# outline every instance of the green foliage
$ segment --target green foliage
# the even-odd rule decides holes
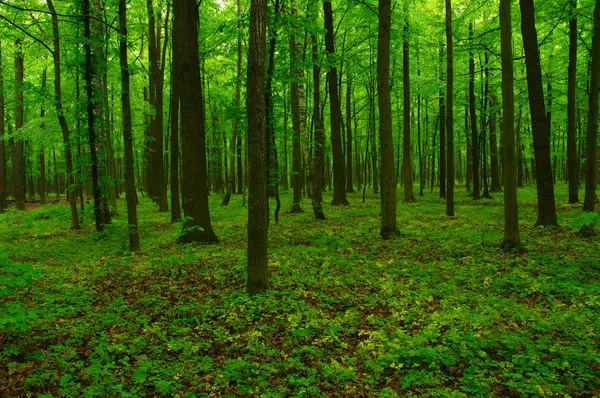
[[[596,227],[600,226],[600,215],[595,212],[583,212],[576,210],[568,213],[569,216],[578,216],[570,222],[573,227],[580,228],[586,226],[596,226]]]
[[[20,303],[9,301],[11,297],[18,289],[26,287],[32,283],[32,279],[39,275],[34,270],[32,264],[12,261],[6,254],[0,252],[0,299],[4,299],[0,304],[0,329],[9,330],[16,330],[22,332],[27,331],[28,323],[36,318],[36,313]]]

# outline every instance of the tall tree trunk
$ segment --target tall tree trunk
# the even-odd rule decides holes
[[[447,52],[447,83],[446,106],[447,152],[447,183],[446,206],[446,215],[451,217],[454,216],[454,147],[453,124],[453,54],[452,31],[452,17],[451,0],[445,0],[446,6],[446,30]]]
[[[502,89],[503,120],[502,124],[504,185],[505,190],[504,197],[504,239],[501,245],[504,251],[519,250],[521,245],[520,240],[518,220],[517,188],[515,174],[515,143],[514,120],[513,62],[512,41],[511,6],[511,0],[500,0],[500,7],[499,11],[501,34]]]
[[[568,121],[567,136],[567,158],[569,203],[575,203],[579,202],[578,191],[579,183],[577,161],[576,128],[576,76],[577,54],[577,19],[576,14],[577,0],[570,0],[571,10],[569,26],[569,57],[568,72],[567,117]]]
[[[267,162],[266,112],[264,98],[264,79],[266,48],[267,0],[251,0],[250,19],[250,32],[248,56],[247,89],[246,105],[248,122],[249,166],[249,196],[247,270],[247,290],[249,294],[263,293],[267,290],[269,282],[268,255],[268,208],[267,185]]]
[[[332,205],[349,205],[346,195],[345,185],[346,186],[343,155],[341,137],[341,113],[340,102],[337,83],[337,71],[335,64],[334,34],[332,8],[331,0],[324,0],[323,4],[324,12],[324,27],[326,31],[325,38],[326,50],[329,68],[327,73],[329,83],[330,105],[331,140],[333,163],[333,180],[334,180]]]
[[[425,174],[425,164],[423,161],[423,149],[421,137],[421,100],[420,87],[418,87],[417,104],[417,146],[418,150],[419,172],[419,196],[424,196]],[[425,139],[423,144],[425,145],[427,140],[427,131],[425,134]],[[417,75],[420,79],[420,67],[417,72]]]
[[[172,223],[180,221],[182,217],[181,212],[180,198],[179,163],[179,103],[180,101],[176,79],[174,77],[174,72],[171,75],[171,99],[170,103],[171,121],[170,144],[171,150],[170,166],[171,172],[170,176],[171,198],[171,221]],[[173,57],[177,55],[175,51],[172,51],[172,71],[177,64]]]
[[[408,9],[405,4],[404,9],[405,16],[403,30],[403,170],[404,192],[404,202],[411,202],[415,200],[413,190],[411,148],[410,136],[411,136],[410,91],[410,79],[409,68],[410,64],[409,53],[408,32],[409,28],[408,23]]]
[[[17,132],[24,126],[24,61],[22,49],[22,39],[15,39],[15,103],[16,109],[15,132]],[[15,140],[13,167],[14,195],[16,208],[19,210],[25,210],[25,167],[24,146],[24,142],[21,138]]]
[[[351,113],[352,109],[351,105],[352,93],[352,82],[350,74],[347,72],[346,97],[346,166],[346,193],[354,193],[353,182],[353,147],[352,143],[353,139],[352,128],[352,117]]]
[[[0,213],[4,212],[7,207],[6,196],[7,192],[6,179],[6,144],[4,139],[5,131],[5,109],[4,86],[3,56],[2,51],[2,43],[0,39]]]
[[[206,138],[204,105],[200,75],[200,67],[198,45],[198,33],[199,15],[196,0],[179,0],[173,3],[174,18],[173,29],[173,45],[175,65],[174,77],[180,100],[180,129],[182,149],[182,179],[181,183],[182,199],[182,206],[187,219],[183,226],[183,230],[178,239],[179,243],[199,242],[214,243],[218,241],[211,224],[208,200],[208,194],[206,160]]]
[[[439,97],[439,124],[440,128],[439,145],[439,181],[440,189],[439,194],[440,198],[446,198],[446,150],[446,114],[444,90],[445,83],[444,80],[444,70],[443,66],[444,50],[442,42],[439,42],[439,78],[440,82]]]
[[[381,225],[380,234],[382,238],[386,240],[399,234],[396,222],[396,188],[394,164],[394,149],[392,131],[392,122],[389,75],[390,53],[391,9],[391,0],[379,0],[379,19],[377,65],[377,85],[379,112],[379,135],[381,166],[380,180],[381,192]],[[406,69],[403,73],[409,73]]]
[[[558,226],[557,220],[550,152],[550,127],[548,118],[546,113],[541,72],[540,56],[537,38],[537,31],[535,25],[535,16],[533,0],[520,0],[521,16],[521,26],[527,74],[527,81],[533,136],[533,142],[535,158],[538,211],[536,226]]]
[[[313,187],[315,199],[318,203],[318,207],[313,206],[313,210],[319,210],[315,215],[317,217],[324,217],[321,204],[322,200],[322,192],[324,181],[325,136],[323,117],[320,112],[321,102],[320,88],[321,84],[321,69],[319,64],[317,36],[311,34],[313,69],[313,114],[314,136],[314,155],[312,163],[313,165]],[[315,22],[318,18],[318,8],[315,6],[313,18]]]
[[[471,150],[473,186],[473,199],[480,199],[480,193],[479,160],[479,149],[477,123],[475,101],[475,92],[474,88],[475,72],[475,67],[473,53],[473,25],[471,21],[468,27],[470,48],[469,49],[469,109],[471,132]]]
[[[596,176],[598,171],[596,167],[598,161],[596,156],[597,146],[598,122],[599,99],[600,87],[600,0],[596,0],[594,12],[594,31],[592,45],[590,87],[590,92],[588,102],[587,144],[587,152],[585,196],[583,210],[585,212],[594,212],[596,200]],[[585,235],[593,234],[593,224],[581,227],[580,234]]]
[[[38,160],[40,167],[40,174],[38,186],[38,191],[40,199],[40,204],[46,204],[45,169],[45,164],[44,149],[42,148],[38,154]],[[42,89],[43,99],[46,95],[47,79],[47,69],[45,66],[42,73]],[[45,115],[45,109],[44,100],[42,100],[42,104],[40,112],[40,116],[42,120],[41,128],[44,129],[45,125],[44,119]]]
[[[302,197],[302,175],[301,142],[301,138],[299,114],[297,94],[298,95],[296,76],[297,76],[297,64],[301,62],[296,51],[295,40],[292,36],[290,39],[290,76],[292,76],[290,94],[290,99],[292,114],[293,133],[292,154],[292,178],[293,198],[292,207],[289,213],[299,213],[303,212],[300,204]]]
[[[130,251],[139,251],[140,246],[138,230],[136,203],[135,183],[133,157],[133,146],[130,103],[130,82],[129,69],[127,55],[127,20],[126,11],[127,9],[126,0],[120,0],[119,5],[119,31],[120,35],[119,44],[120,65],[121,71],[122,93],[121,97],[122,109],[124,149],[125,175],[125,185],[127,208]],[[177,174],[177,168],[175,168],[175,174]]]
[[[490,188],[491,192],[502,192],[500,181],[499,164],[498,151],[496,123],[496,116],[497,100],[494,94],[491,96],[490,113],[490,144],[491,166],[491,186]],[[514,133],[514,126],[513,128],[513,135]],[[514,121],[514,115],[513,118]]]

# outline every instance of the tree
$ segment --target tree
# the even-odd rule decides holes
[[[62,95],[60,35],[59,31],[58,16],[52,0],[47,0],[47,4],[51,15],[53,35],[53,48],[52,52],[54,64],[54,76],[55,108],[62,134],[64,149],[66,173],[66,179],[68,190],[75,185],[75,181],[73,173],[73,166],[71,144],[71,133],[67,123],[63,108]],[[75,191],[71,191],[68,197],[70,207],[71,229],[80,229]]]
[[[500,6],[499,13],[501,33],[502,90],[503,120],[502,124],[503,132],[503,154],[504,184],[504,239],[501,246],[504,251],[519,250],[521,246],[519,233],[517,195],[517,185],[515,169],[515,142],[514,119],[513,63],[512,40],[511,7],[511,0],[500,0]]]
[[[594,12],[594,29],[592,45],[590,84],[590,92],[588,100],[587,146],[586,163],[586,177],[585,194],[583,212],[594,212],[596,200],[596,175],[597,171],[596,167],[597,161],[596,155],[597,147],[598,121],[599,100],[600,88],[600,0],[596,0]],[[585,235],[590,235],[594,233],[593,224],[589,224],[581,228],[580,234]]]
[[[479,184],[480,180],[479,175],[479,149],[477,123],[477,120],[475,108],[475,93],[474,89],[475,83],[475,67],[473,53],[473,25],[471,21],[468,28],[470,48],[469,49],[469,110],[471,133],[471,152],[473,181],[473,199],[480,199],[480,193]]]
[[[447,173],[446,216],[454,217],[454,146],[453,123],[453,60],[452,15],[451,0],[446,0],[446,22],[447,70],[446,69],[447,79],[446,106],[446,123],[447,145],[446,156],[447,154],[447,162],[446,167]]]
[[[391,10],[391,0],[379,0],[379,19],[377,65],[377,84],[379,115],[379,134],[381,165],[380,181],[381,193],[381,225],[380,234],[383,239],[388,239],[399,234],[396,223],[396,186],[394,164],[394,149],[392,131],[392,121],[389,76],[390,52]]]
[[[353,148],[352,143],[353,139],[352,128],[352,109],[351,105],[352,93],[352,82],[350,74],[347,74],[346,93],[346,193],[354,193],[353,184]]]
[[[334,181],[332,205],[349,205],[346,195],[346,186],[343,155],[341,137],[341,112],[337,81],[337,69],[335,65],[334,32],[331,0],[323,0],[324,13],[325,41],[328,65],[328,70],[327,75],[329,84],[331,140],[333,163],[333,179]]]
[[[440,40],[439,47],[439,78],[440,82],[439,95],[439,124],[440,128],[439,147],[439,181],[440,187],[439,194],[440,198],[446,198],[446,161],[447,163],[446,154],[446,111],[444,91],[444,70],[443,65],[444,51],[442,42]]]
[[[537,193],[538,215],[536,226],[558,226],[556,213],[553,178],[550,154],[550,126],[545,107],[541,70],[540,55],[537,38],[533,0],[520,0],[521,16],[521,27],[527,75],[528,96],[529,100],[535,159]]]
[[[3,66],[2,43],[0,40],[0,213],[5,211],[7,207],[6,196],[6,147],[4,139],[5,131],[5,112],[4,89],[4,75]]]
[[[409,46],[408,37],[409,33],[408,16],[408,9],[406,5],[404,9],[403,46],[403,114],[403,170],[404,192],[404,202],[411,202],[415,200],[413,189],[411,149],[411,144],[410,140],[411,132],[410,97],[410,69]]]
[[[24,123],[24,58],[22,48],[22,39],[15,39],[15,101],[16,111],[15,130],[18,131],[23,127]],[[15,144],[13,166],[14,194],[16,208],[19,210],[25,210],[25,172],[24,141],[21,139],[16,139]]]
[[[125,184],[130,251],[139,251],[140,245],[138,230],[135,184],[133,157],[133,147],[130,96],[130,83],[129,68],[127,56],[127,9],[126,0],[119,0],[119,50],[121,74],[122,90],[121,98],[122,102],[122,116],[123,128],[125,175]]]
[[[568,76],[568,92],[567,97],[568,101],[567,108],[567,161],[569,192],[569,203],[575,203],[579,202],[578,191],[579,184],[577,151],[576,140],[576,77],[577,55],[577,19],[576,14],[577,0],[570,0],[571,10],[569,25],[569,53]]]
[[[182,148],[182,179],[181,183],[182,205],[186,219],[182,232],[178,239],[179,243],[201,242],[206,243],[216,243],[218,240],[211,225],[208,198],[207,170],[206,168],[205,117],[198,47],[198,33],[199,15],[196,0],[179,0],[173,3],[174,20],[173,25],[173,46],[175,66],[174,71],[174,83],[180,99],[180,129]]]
[[[247,272],[247,292],[252,295],[267,291],[269,278],[268,261],[268,208],[267,185],[267,162],[266,113],[264,97],[264,81],[266,46],[267,0],[251,0],[247,80],[247,94],[246,101],[248,128],[249,162],[248,231]]]

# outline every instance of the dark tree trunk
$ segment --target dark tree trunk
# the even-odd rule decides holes
[[[596,156],[597,146],[598,122],[599,99],[600,87],[600,0],[596,0],[594,12],[594,31],[592,45],[590,87],[590,92],[588,102],[587,144],[586,167],[586,175],[585,194],[583,212],[594,212],[596,200],[596,174],[598,171],[596,167],[598,161]],[[589,235],[594,233],[593,224],[581,227],[580,234],[585,235]]]
[[[392,131],[392,122],[389,75],[390,53],[391,9],[391,0],[379,0],[379,19],[377,65],[377,85],[379,112],[379,135],[381,166],[380,180],[381,192],[381,225],[380,234],[383,239],[388,239],[399,234],[396,222],[396,189],[394,163],[394,149]],[[408,74],[408,69],[403,72]]]
[[[501,245],[504,251],[519,250],[521,245],[519,233],[518,218],[517,191],[515,173],[515,143],[514,120],[513,62],[512,41],[511,6],[511,0],[500,0],[500,7],[499,11],[501,34],[502,89],[503,120],[502,124],[504,185],[505,189],[504,198],[504,239]]]
[[[248,122],[249,166],[249,196],[247,270],[247,293],[252,294],[264,293],[267,289],[269,282],[268,255],[268,208],[267,185],[267,161],[266,112],[264,98],[264,77],[266,49],[267,0],[251,0],[250,19],[250,32],[248,56],[247,89],[246,105]]]
[[[346,186],[343,155],[341,137],[341,113],[340,102],[337,83],[337,70],[335,66],[334,34],[332,8],[331,0],[326,0],[323,2],[324,14],[325,40],[327,57],[329,62],[329,69],[327,73],[329,83],[330,105],[331,140],[333,163],[333,180],[334,180],[332,205],[349,205],[346,195]]]
[[[474,87],[475,73],[475,67],[472,46],[473,48],[473,25],[471,21],[468,28],[469,34],[469,42],[471,46],[469,50],[469,109],[471,133],[471,155],[472,163],[473,199],[480,199],[480,189],[479,185],[480,181],[479,172],[479,149],[477,123],[475,101],[475,91]]]
[[[136,203],[135,183],[133,159],[133,146],[130,103],[130,82],[129,69],[127,55],[127,33],[126,0],[120,0],[119,5],[119,32],[120,34],[119,47],[122,89],[122,108],[124,151],[125,173],[125,184],[127,208],[130,251],[139,251],[140,246],[138,230]],[[177,174],[177,168],[175,168],[175,174]]]
[[[446,0],[446,29],[447,51],[447,81],[446,108],[447,114],[446,118],[447,140],[447,184],[446,207],[446,216],[454,217],[454,147],[453,124],[453,54],[452,31],[452,17],[451,0]]]
[[[440,198],[446,198],[446,143],[446,112],[444,90],[445,83],[444,80],[444,71],[443,66],[444,50],[442,42],[439,43],[439,78],[440,82],[439,99],[439,123],[440,127],[439,146],[439,172]]]
[[[351,105],[352,93],[352,83],[351,78],[349,74],[347,74],[346,95],[346,165],[346,193],[354,193],[353,184],[353,147],[352,143],[353,139],[352,128],[352,117],[351,113],[352,109]]]
[[[24,61],[22,49],[22,40],[18,38],[15,42],[15,101],[16,109],[15,132],[17,132],[24,126],[24,89],[23,85],[24,77]],[[24,141],[21,139],[16,139],[14,149],[13,172],[13,178],[15,205],[18,210],[25,210],[25,170]]]
[[[179,169],[179,93],[177,92],[178,88],[173,74],[172,73],[171,96],[170,108],[171,116],[170,148],[171,153],[170,164],[171,173],[170,175],[171,197],[171,221],[172,223],[180,221],[182,217],[181,215]],[[172,58],[172,70],[176,64],[176,61]],[[172,52],[172,57],[176,55],[175,51]]]
[[[576,15],[577,1],[571,0],[571,12],[569,26],[569,53],[568,76],[568,89],[567,100],[568,98],[567,113],[568,124],[567,133],[567,162],[569,191],[569,203],[579,203],[578,190],[579,185],[576,134],[576,76],[577,54],[577,19]]]
[[[498,153],[497,136],[496,115],[497,99],[493,94],[491,98],[490,111],[490,144],[491,166],[491,186],[490,188],[491,192],[501,192],[502,190],[500,182],[499,163]],[[513,135],[514,133],[514,126],[513,128]],[[513,118],[514,121],[514,115]]]
[[[317,38],[315,35],[311,35],[312,47],[313,71],[313,115],[314,137],[313,175],[314,189],[313,195],[319,204],[317,209],[320,213],[315,213],[316,218],[318,214],[322,214],[322,194],[324,175],[325,141],[324,122],[320,111],[321,103],[320,87],[321,77],[321,69],[319,65]],[[318,8],[315,7],[315,14],[314,18],[315,22],[318,17]]]
[[[199,15],[196,0],[179,0],[174,3],[173,45],[175,65],[174,78],[177,86],[180,100],[180,129],[182,149],[182,179],[181,183],[182,199],[182,206],[187,220],[184,224],[182,232],[178,240],[179,243],[199,242],[214,243],[218,241],[211,224],[208,200],[207,171],[206,167],[205,118],[204,105],[200,75],[200,67],[198,45],[198,33]]]
[[[415,200],[413,189],[411,149],[411,144],[410,140],[411,132],[410,95],[410,79],[409,68],[410,64],[409,53],[408,32],[409,28],[407,14],[404,19],[403,36],[403,120],[403,166],[404,198],[404,202],[411,202]],[[409,13],[406,5],[404,9],[405,14]]]
[[[290,93],[290,99],[292,114],[293,133],[292,156],[292,177],[291,179],[293,191],[293,199],[291,213],[299,213],[303,212],[300,204],[302,197],[302,176],[301,142],[301,138],[299,114],[297,94],[297,83],[295,79],[292,79]],[[294,39],[290,39],[290,76],[296,76],[296,64],[301,62],[296,52]]]
[[[533,142],[535,157],[536,176],[538,207],[538,219],[535,226],[558,226],[557,220],[550,152],[550,127],[548,118],[546,113],[541,72],[540,55],[538,45],[533,0],[520,0],[521,16],[521,26],[527,74],[527,81],[533,136]]]
[[[46,204],[46,190],[45,181],[46,177],[45,168],[45,162],[44,149],[41,149],[38,155],[38,160],[40,168],[40,175],[38,185],[38,192],[40,199],[40,204]],[[47,68],[45,67],[42,73],[42,92],[44,99],[46,95],[47,79]],[[43,120],[45,116],[45,107],[43,101],[40,112],[41,119]],[[42,121],[41,125],[42,129],[45,127],[45,122]],[[1,72],[0,74],[0,80],[1,78]]]
[[[4,212],[7,207],[6,197],[7,192],[6,177],[6,144],[4,139],[5,131],[5,109],[4,86],[4,79],[2,46],[2,42],[0,40],[0,213]]]

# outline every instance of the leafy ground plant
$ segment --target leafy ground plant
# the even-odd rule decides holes
[[[597,237],[577,238],[566,196],[566,186],[558,186],[560,229],[535,228],[535,190],[528,188],[519,191],[522,237],[526,252],[506,255],[497,248],[502,238],[502,196],[475,202],[457,190],[457,217],[445,218],[443,201],[430,196],[411,204],[399,203],[398,220],[402,236],[385,243],[379,239],[378,198],[350,196],[350,208],[326,206],[327,222],[315,222],[309,214],[281,214],[280,223],[270,225],[271,288],[265,296],[249,297],[244,292],[246,213],[241,197],[234,197],[227,208],[220,207],[217,195],[211,196],[212,217],[220,245],[175,245],[181,226],[168,224],[168,214],[153,212],[153,204],[142,199],[139,207],[142,251],[138,256],[127,252],[125,204],[119,202],[120,214],[105,234],[90,233],[94,223],[86,218],[84,231],[68,231],[68,208],[62,203],[24,212],[0,215],[0,240],[5,258],[31,266],[40,275],[24,288],[1,298],[2,305],[15,304],[38,311],[27,331],[12,328],[0,330],[0,396],[115,397],[167,396],[180,397],[229,396],[295,397],[428,396],[478,397],[591,396],[600,394],[600,254]],[[291,207],[291,195],[282,195],[283,209]]]

